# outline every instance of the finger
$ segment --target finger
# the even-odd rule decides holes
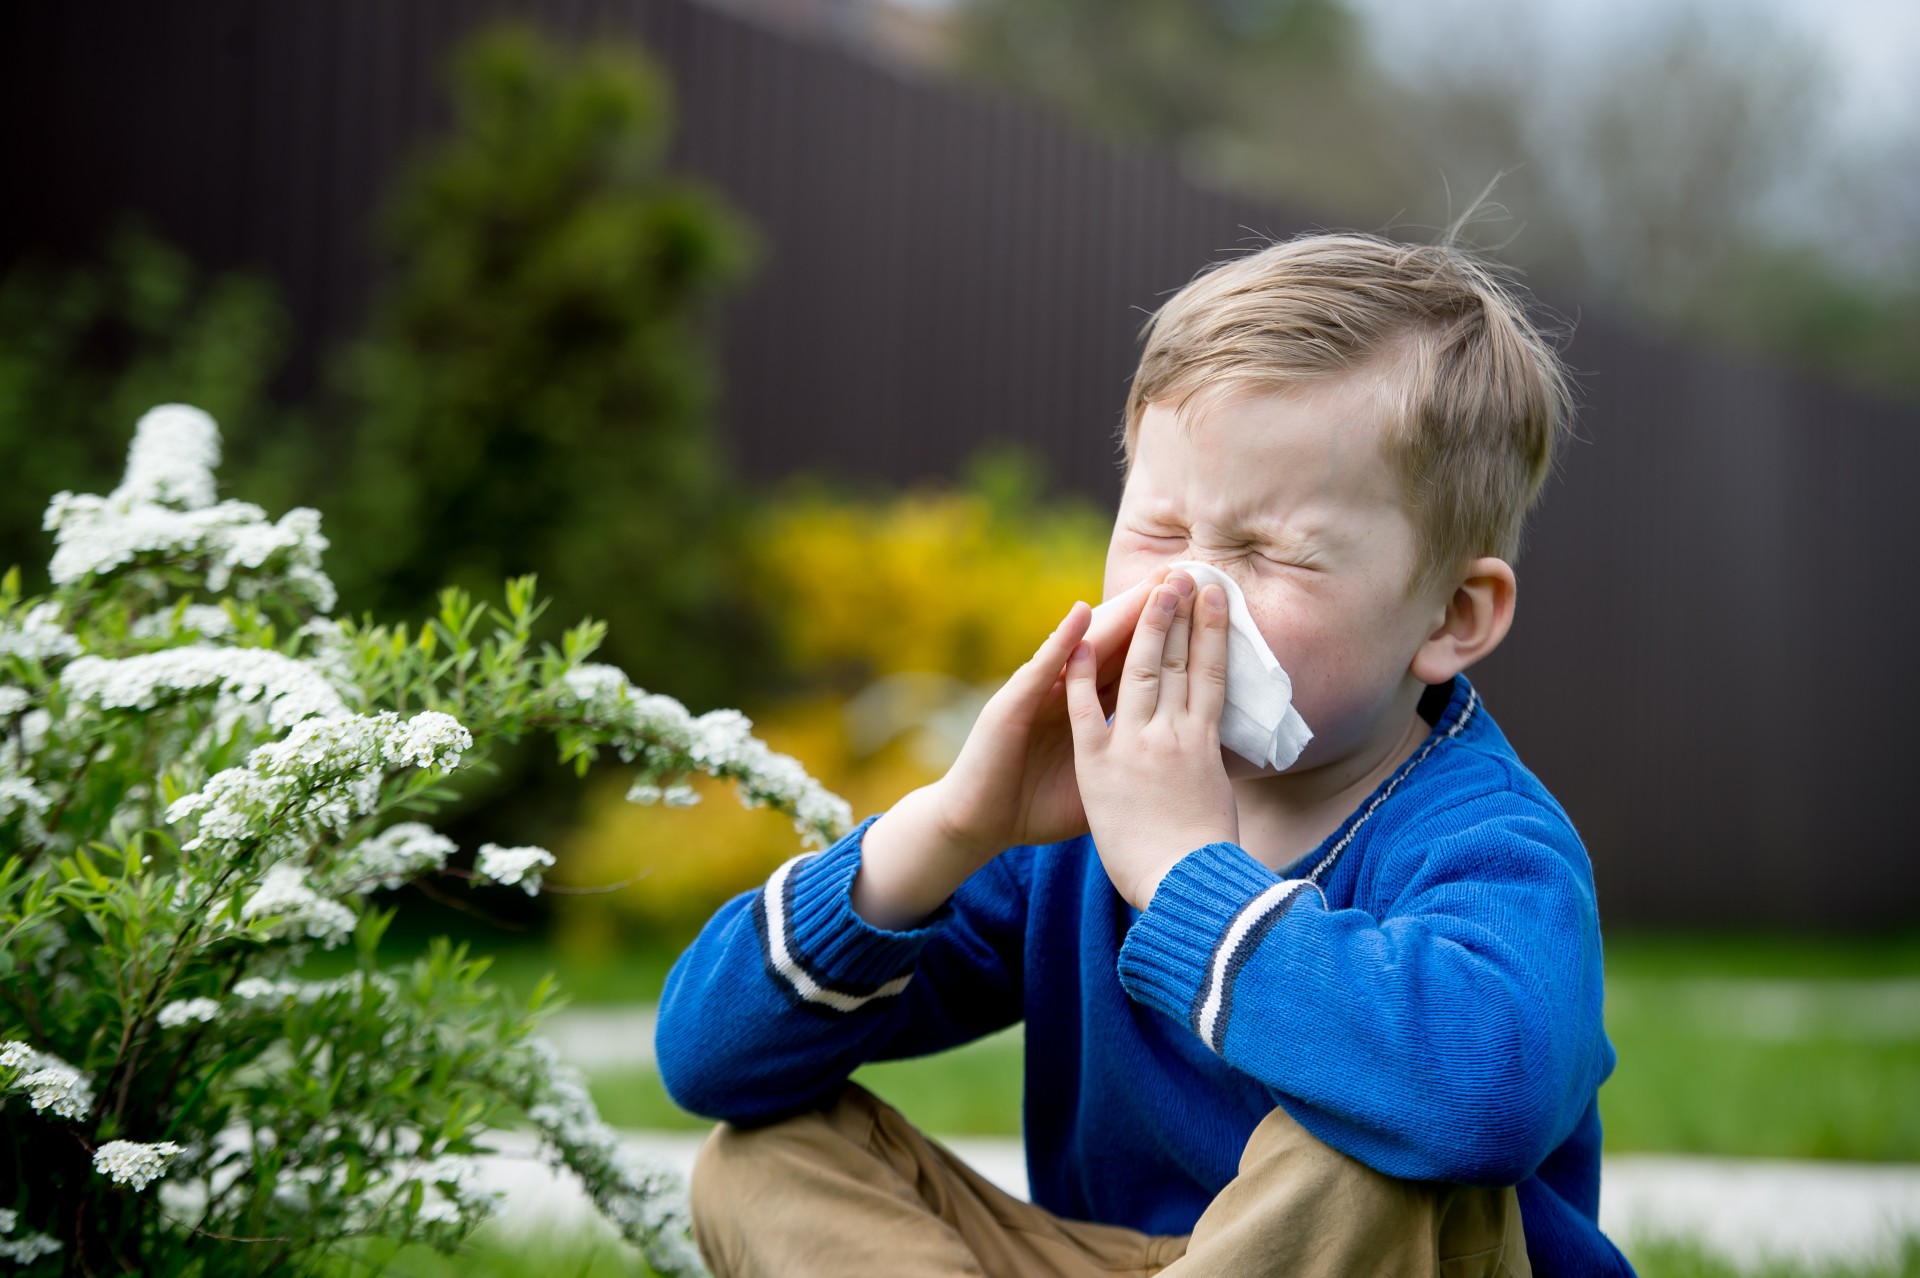
[[[1076,757],[1089,757],[1104,745],[1107,737],[1107,721],[1096,691],[1095,682],[1097,662],[1090,644],[1082,642],[1076,645],[1067,661],[1065,679],[1068,713]]]
[[[1086,637],[1094,648],[1100,664],[1100,679],[1103,684],[1117,674],[1139,620],[1143,606],[1153,589],[1166,579],[1168,572],[1164,567],[1150,573],[1141,580],[1095,609]]]
[[[1163,567],[1150,573],[1132,586],[1096,607],[1085,638],[1094,649],[1097,662],[1096,685],[1107,716],[1114,713],[1117,696],[1117,684],[1127,651],[1147,597],[1170,573]]]
[[[1225,590],[1217,585],[1209,585],[1195,597],[1189,668],[1189,708],[1193,716],[1217,727],[1226,699],[1228,644],[1228,604]]]
[[[1194,589],[1192,578],[1183,572],[1174,574],[1169,579],[1168,588],[1182,591],[1169,625],[1161,662],[1161,687],[1155,715],[1184,714],[1188,708],[1188,685],[1189,651]]]
[[[1115,712],[1115,724],[1138,728],[1152,718],[1161,692],[1162,658],[1168,632],[1179,601],[1179,594],[1173,587],[1162,585],[1154,589],[1143,608],[1120,675]]]
[[[1049,634],[1032,656],[1015,674],[1012,681],[1018,681],[1024,690],[1034,693],[1045,692],[1055,685],[1062,673],[1067,657],[1085,633],[1091,618],[1092,609],[1082,601],[1076,601],[1054,631]]]

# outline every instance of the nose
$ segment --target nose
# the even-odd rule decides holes
[[[1186,552],[1169,563],[1197,562],[1219,571],[1233,580],[1244,591],[1247,585],[1245,564],[1247,557],[1244,552],[1237,554],[1224,551],[1210,551],[1190,546]]]

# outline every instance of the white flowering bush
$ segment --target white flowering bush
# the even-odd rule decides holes
[[[449,777],[483,759],[490,744],[545,732],[580,771],[605,749],[637,767],[632,800],[683,802],[695,774],[732,780],[745,804],[782,809],[810,846],[837,838],[851,814],[790,758],[770,752],[736,711],[698,715],[589,658],[605,628],[589,621],[536,648],[534,579],[509,581],[502,608],[445,591],[438,616],[416,629],[334,619],[318,513],[298,508],[273,522],[260,507],[214,497],[219,433],[199,409],[165,404],[140,420],[122,484],[107,496],[57,494],[45,514],[55,540],[49,597],[22,598],[17,568],[0,581],[0,1263],[28,1273],[285,1274],[324,1269],[364,1240],[417,1241],[451,1252],[496,1205],[473,1184],[490,1129],[531,1124],[550,1163],[576,1172],[601,1210],[662,1275],[699,1272],[675,1175],[630,1161],[597,1115],[582,1080],[536,1035],[552,991],[518,1003],[484,980],[485,961],[443,942],[409,965],[382,966],[378,944],[393,913],[375,895],[429,874],[535,893],[553,857],[540,847],[482,845],[470,870],[450,865],[461,850],[420,818],[449,796]],[[300,965],[314,947],[350,946],[352,971],[326,981],[303,978]]]

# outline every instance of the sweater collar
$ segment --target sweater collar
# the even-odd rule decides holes
[[[1454,675],[1447,701],[1424,741],[1397,770],[1380,783],[1321,844],[1280,871],[1284,879],[1305,878],[1324,888],[1327,878],[1358,834],[1384,804],[1438,748],[1462,734],[1479,715],[1481,704],[1478,694],[1464,673]]]

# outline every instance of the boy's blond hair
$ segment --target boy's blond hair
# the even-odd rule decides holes
[[[1527,316],[1515,292],[1483,262],[1451,243],[1413,246],[1362,233],[1308,234],[1208,266],[1147,320],[1141,332],[1146,345],[1127,400],[1123,445],[1129,467],[1142,415],[1149,404],[1169,400],[1177,413],[1233,391],[1284,389],[1377,363],[1389,406],[1388,454],[1421,537],[1421,553],[1406,588],[1410,596],[1438,586],[1475,556],[1517,557],[1522,523],[1550,471],[1556,438],[1571,426],[1571,382],[1557,353]]]

